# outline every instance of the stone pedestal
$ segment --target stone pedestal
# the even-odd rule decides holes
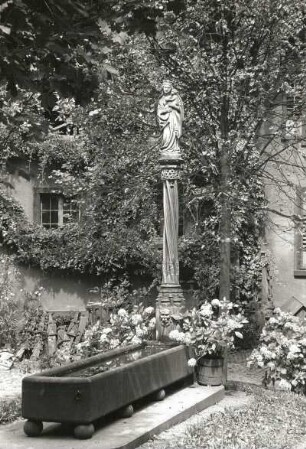
[[[156,338],[167,342],[170,331],[178,327],[172,316],[178,315],[185,303],[183,292],[179,282],[178,234],[179,219],[178,184],[180,177],[182,159],[180,153],[172,152],[170,153],[162,153],[160,160],[161,171],[161,175],[163,182],[163,200],[164,218],[163,241],[162,284],[157,298],[156,317],[157,334]]]

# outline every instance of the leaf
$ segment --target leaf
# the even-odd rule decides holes
[[[119,75],[119,71],[112,66],[106,63],[103,63],[102,66],[103,69],[108,72],[115,75]]]

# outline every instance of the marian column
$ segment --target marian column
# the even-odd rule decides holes
[[[157,112],[158,122],[162,130],[160,150],[160,156],[161,176],[163,183],[163,207],[164,213],[163,246],[162,282],[157,299],[156,315],[157,331],[157,340],[167,340],[168,333],[176,327],[172,319],[172,315],[178,314],[185,302],[182,289],[179,282],[178,232],[179,220],[178,183],[180,178],[181,166],[183,161],[179,144],[179,140],[182,130],[182,124],[184,117],[184,112],[182,100],[177,91],[169,81],[163,81],[163,94],[159,101]]]

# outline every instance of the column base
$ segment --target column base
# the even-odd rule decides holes
[[[157,297],[156,312],[156,339],[160,341],[168,342],[170,341],[169,334],[172,330],[179,329],[179,325],[175,317],[179,317],[184,310],[185,306],[185,300],[182,288],[179,284],[162,284],[159,293]]]

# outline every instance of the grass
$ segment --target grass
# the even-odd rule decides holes
[[[258,387],[246,387],[245,390],[253,395],[254,399],[247,407],[226,409],[222,412],[214,413],[208,418],[203,419],[188,428],[184,437],[179,441],[163,442],[161,438],[146,444],[146,449],[168,449],[172,448],[181,449],[296,449],[303,438],[306,434],[306,397],[292,393],[268,390]]]
[[[5,424],[14,421],[20,417],[21,415],[21,399],[19,398],[17,399],[11,399],[1,400],[0,403],[0,424]]]

